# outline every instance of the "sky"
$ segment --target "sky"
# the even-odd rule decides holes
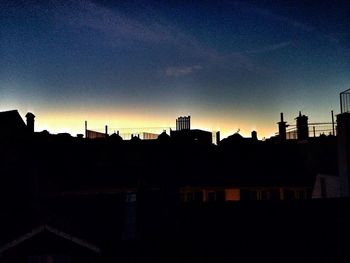
[[[104,131],[104,124],[114,130],[122,128],[175,127],[175,119],[179,116],[191,115],[191,127],[212,131],[220,130],[223,138],[238,131],[244,136],[250,136],[251,130],[257,130],[259,138],[267,138],[275,134],[280,112],[284,112],[285,120],[293,125],[300,109],[312,122],[331,121],[330,110],[339,113],[339,92],[350,88],[350,4],[345,1],[232,1],[228,0],[208,1],[129,1],[58,0],[36,1],[1,0],[0,5],[0,111],[18,109],[23,118],[28,110],[36,115],[36,131],[47,130],[53,133],[68,132],[74,135],[84,132],[84,121],[88,120],[88,128]]]

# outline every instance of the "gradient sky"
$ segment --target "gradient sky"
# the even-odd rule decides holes
[[[330,121],[330,111],[339,112],[338,93],[350,87],[350,3],[346,1],[174,1],[60,1],[56,0],[40,1],[1,0],[0,5],[0,111],[18,109],[23,117],[28,110],[36,115],[36,131],[46,129],[53,133],[60,132],[83,133],[84,121],[88,120],[90,128],[102,129],[106,123],[113,129],[123,127],[164,127],[175,126],[175,119],[182,115],[192,115],[192,127],[210,130],[221,130],[224,137],[240,129],[242,135],[249,135],[252,130],[257,130],[259,138],[272,136],[276,131],[280,112],[284,112],[286,120],[292,124],[299,110],[309,116],[310,121]]]

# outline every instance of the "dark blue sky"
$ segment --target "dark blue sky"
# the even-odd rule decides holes
[[[228,135],[240,128],[243,134],[248,134],[255,128],[261,136],[273,135],[281,111],[285,112],[288,121],[293,124],[293,119],[300,109],[313,121],[328,120],[331,108],[338,112],[338,93],[350,87],[350,5],[345,1],[193,1],[69,1],[2,1],[0,11],[0,110],[18,108],[23,115],[28,109],[36,113],[38,130],[81,132],[83,120],[88,119],[93,126],[100,126],[104,123],[117,127],[134,127],[151,125],[174,126],[174,119],[180,115],[191,115],[195,127],[210,129],[220,129]]]

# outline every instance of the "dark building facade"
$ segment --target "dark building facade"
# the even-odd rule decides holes
[[[2,137],[6,137],[20,135],[24,135],[26,132],[26,126],[24,122],[20,116],[17,110],[13,110],[11,111],[1,112],[0,115],[0,136]]]
[[[174,140],[180,142],[191,142],[196,142],[200,143],[211,144],[212,142],[212,133],[210,132],[197,129],[189,130],[191,129],[181,129],[183,130],[171,131],[170,133],[170,137]]]
[[[178,117],[176,120],[176,129],[177,131],[182,130],[190,130],[191,128],[190,121],[191,117],[189,116],[185,116],[183,117]]]
[[[283,113],[280,113],[280,122],[278,122],[279,138],[281,142],[284,142],[286,139],[286,128],[288,127],[287,122],[284,121]]]
[[[169,137],[164,131],[157,140],[122,140],[117,133],[106,139],[96,140],[37,133],[28,140],[20,140],[1,145],[0,208],[2,212],[0,222],[0,262],[43,262],[50,260],[60,262],[166,262],[171,254],[177,262],[186,257],[186,248],[192,255],[191,260],[219,262],[235,261],[239,252],[246,249],[241,255],[257,254],[255,261],[275,257],[277,263],[281,256],[298,253],[294,240],[302,247],[312,245],[316,249],[309,253],[312,260],[316,251],[324,252],[324,238],[337,241],[336,233],[346,236],[350,233],[347,229],[349,201],[328,202],[311,200],[311,193],[315,176],[321,172],[336,174],[336,137],[315,138],[304,143],[296,140],[283,143],[258,140],[255,132],[251,138],[243,138],[237,132],[213,146],[211,132],[199,130],[182,129],[171,132]],[[344,114],[344,120],[338,115],[338,129],[345,128],[338,136],[348,136],[347,127],[350,122]],[[348,244],[339,242],[334,251],[341,249],[348,256]],[[273,243],[260,242],[262,236],[272,236]],[[172,242],[165,250],[167,240],[178,241],[175,247]],[[278,246],[287,249],[278,255]],[[228,243],[226,237],[232,237]],[[24,122],[22,128],[26,130]]]
[[[299,116],[296,119],[297,132],[297,136],[298,140],[307,140],[309,137],[308,117],[304,115],[301,114],[301,112],[299,112]]]

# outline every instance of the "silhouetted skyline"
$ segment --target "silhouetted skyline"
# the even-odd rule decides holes
[[[108,124],[112,127],[165,127],[174,126],[174,117],[186,115],[193,116],[193,126],[205,130],[221,130],[224,138],[240,128],[242,135],[249,135],[252,130],[257,130],[259,138],[273,136],[280,111],[284,112],[286,121],[291,122],[300,110],[315,121],[330,121],[330,109],[339,112],[338,93],[350,87],[350,43],[348,24],[349,5],[347,1],[285,1],[278,3],[274,1],[176,1],[167,2],[147,1],[55,1],[1,1],[0,17],[0,111],[18,109],[22,115],[29,111],[39,116],[36,126],[38,131],[46,129],[52,132],[68,132],[75,134],[83,132],[86,119],[94,129]]]
[[[17,110],[0,112],[0,197],[1,216],[0,221],[0,262],[110,262],[114,261],[141,262],[147,261],[162,262],[175,255],[171,260],[181,261],[184,257],[193,260],[221,262],[234,261],[241,257],[249,261],[279,261],[287,256],[293,261],[302,258],[308,261],[323,259],[330,262],[345,262],[349,257],[347,236],[349,217],[350,111],[349,107],[350,89],[341,93],[342,113],[336,116],[336,122],[331,123],[329,135],[309,136],[317,123],[310,123],[308,117],[301,112],[296,118],[296,125],[291,132],[282,112],[278,123],[279,135],[267,140],[259,140],[255,131],[248,138],[236,133],[213,144],[211,132],[191,128],[192,116],[181,116],[176,119],[176,129],[167,134],[148,134],[143,138],[137,134],[125,140],[117,133],[109,134],[107,125],[104,133],[92,131],[85,121],[85,139],[82,133],[76,137],[67,133],[51,134],[47,131],[35,132],[35,126],[39,119],[34,113],[28,111],[23,118]],[[269,236],[269,242],[260,242],[263,236]]]

